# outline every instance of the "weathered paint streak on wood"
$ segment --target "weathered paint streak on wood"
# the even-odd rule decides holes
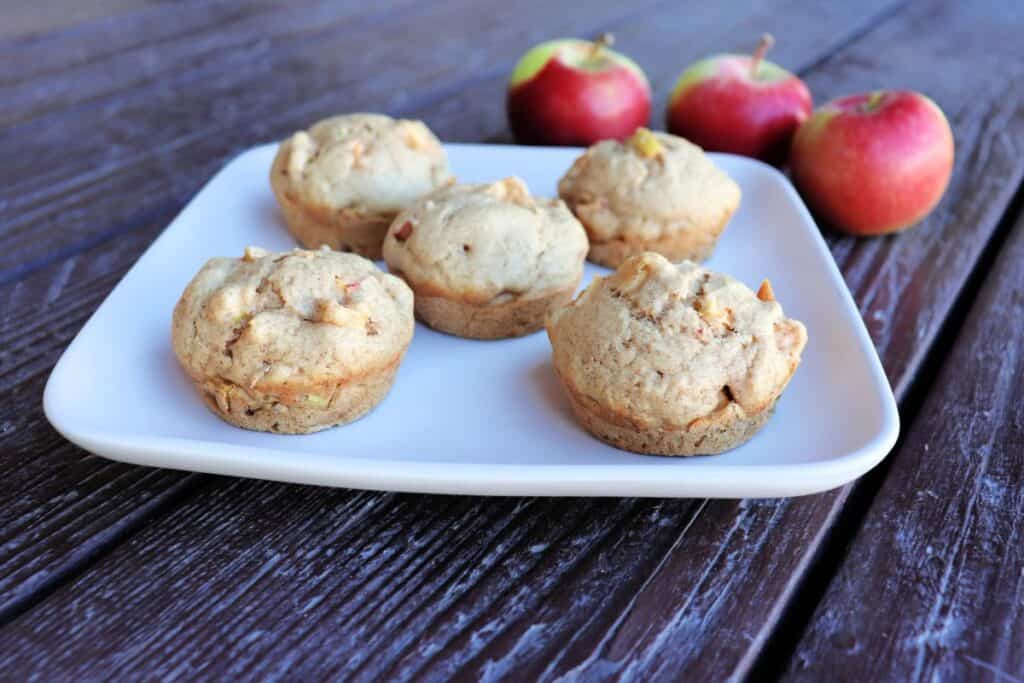
[[[1021,521],[1024,515],[1024,217],[1005,246],[902,448],[894,456],[891,469],[799,646],[788,675],[791,680],[820,680],[833,671],[846,671],[851,680],[895,681],[925,680],[1020,681],[1024,672],[1024,559]]]

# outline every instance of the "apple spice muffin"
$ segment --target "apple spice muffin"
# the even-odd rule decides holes
[[[438,330],[463,337],[493,339],[525,335],[541,329],[549,308],[569,302],[582,276],[587,244],[585,231],[560,200],[532,197],[522,180],[512,177],[490,184],[464,184],[443,188],[424,198],[398,216],[389,230],[382,250],[390,271],[404,278],[415,293],[415,313],[426,324]]]
[[[306,131],[300,131],[281,143],[271,169],[271,184],[290,232],[304,247],[315,248],[325,245],[340,251],[350,251],[378,260],[384,234],[397,213],[413,201],[452,180],[444,150],[432,132],[421,121],[397,120],[381,114],[349,114],[321,120]]]
[[[673,261],[706,259],[712,252],[719,236],[738,207],[741,195],[739,186],[698,147],[679,137],[642,128],[624,142],[606,140],[593,145],[575,161],[558,185],[559,194],[586,228],[590,242],[589,261],[615,268],[631,255],[647,251],[658,252]]]
[[[628,258],[611,277],[598,277],[574,302],[553,312],[546,326],[553,349],[553,366],[567,391],[575,417],[590,433],[619,448],[646,454],[673,455],[716,454],[738,446],[752,437],[767,421],[796,368],[808,336],[802,324],[785,316],[766,279],[757,294],[735,279],[688,262],[673,264],[659,254],[645,253]]]
[[[175,354],[210,409],[227,422],[247,429],[285,433],[307,433],[356,420],[374,408],[386,395],[413,335],[414,322],[411,290],[399,279],[378,269],[372,262],[360,256],[323,249],[272,254],[250,246],[241,259],[215,258],[207,262],[187,287],[173,312],[172,341]]]

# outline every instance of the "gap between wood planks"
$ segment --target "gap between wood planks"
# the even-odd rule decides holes
[[[851,484],[845,499],[806,571],[798,578],[793,598],[787,604],[768,641],[746,676],[749,681],[776,680],[783,675],[829,585],[846,556],[849,548],[900,451],[927,398],[935,386],[940,369],[952,349],[973,306],[990,273],[992,267],[1018,220],[1024,213],[1024,182],[1017,189],[992,236],[980,254],[971,272],[957,296],[899,405],[901,418],[901,434],[891,453],[876,467]]]
[[[0,629],[44,599],[61,586],[85,571],[102,556],[133,534],[150,520],[160,515],[170,507],[190,495],[197,493],[203,483],[213,480],[213,476],[194,473],[188,475],[154,498],[127,514],[121,523],[102,532],[99,542],[78,547],[69,560],[47,577],[30,592],[14,599],[0,609]]]
[[[857,28],[852,31],[845,37],[834,45],[830,46],[829,50],[794,72],[802,78],[821,66],[834,56],[876,30],[883,24],[908,8],[912,0],[903,0],[884,8],[868,18]],[[507,144],[512,141],[509,130],[505,130],[487,137],[482,142],[497,144]],[[598,38],[607,28],[592,32],[588,37],[592,40]]]

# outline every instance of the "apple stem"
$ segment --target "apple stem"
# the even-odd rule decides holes
[[[864,112],[871,113],[877,110],[885,96],[885,91],[875,91],[870,94],[868,98],[861,107]]]
[[[775,38],[770,34],[766,33],[762,35],[759,43],[752,56],[751,76],[756,79],[760,65],[768,51],[775,44]]]
[[[602,53],[605,48],[608,48],[615,44],[614,34],[607,32],[603,32],[596,40],[592,41],[592,47],[589,55],[590,59],[597,59]]]

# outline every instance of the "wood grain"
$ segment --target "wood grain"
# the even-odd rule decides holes
[[[109,101],[145,87],[151,90],[193,82],[191,71],[224,68],[227,61],[266,52],[270,44],[293,47],[298,40],[313,41],[328,36],[350,36],[371,31],[380,24],[401,16],[409,20],[424,19],[423,5],[403,0],[371,9],[359,3],[334,3],[310,0],[287,3],[216,3],[207,8],[196,2],[190,12],[169,4],[116,22],[93,26],[71,42],[61,35],[11,52],[10,56],[23,66],[0,82],[0,124],[13,125],[72,108],[81,109],[98,103],[109,106]],[[459,9],[458,3],[449,3],[449,9]],[[237,78],[251,77],[253,73],[242,73]],[[42,56],[42,66],[35,59]]]
[[[38,35],[75,25],[100,19],[108,19],[120,16],[156,3],[158,0],[95,0],[91,2],[69,3],[62,0],[34,0],[33,2],[5,3],[3,10],[3,22],[0,22],[0,38],[15,38],[20,42]]]
[[[785,501],[561,501],[451,498],[328,491],[258,482],[214,480],[179,507],[153,509],[153,521],[82,573],[0,631],[2,670],[128,673],[143,665],[159,673],[216,676],[291,674],[308,677],[348,674],[357,678],[431,676],[495,677],[515,671],[545,679],[569,672],[595,677],[650,675],[720,678],[744,673],[764,646],[849,491]],[[923,228],[900,237],[864,242],[833,237],[832,246],[902,396],[1021,178],[1022,104],[1013,81],[991,85],[972,75],[977,68],[1021,71],[1013,37],[1023,28],[1012,7],[934,2],[906,7],[885,3],[866,10],[818,5],[788,18],[810,47],[793,46],[788,63],[801,65],[819,98],[879,85],[879,76],[932,93],[951,115],[962,152],[949,198]],[[115,158],[115,184],[99,186],[87,173],[103,155],[76,140],[87,122],[62,138],[72,152],[65,181],[80,189],[76,217],[42,213],[73,234],[54,243],[58,256],[45,262],[31,240],[2,242],[13,263],[28,263],[0,293],[18,304],[0,341],[17,343],[11,391],[37,390],[48,362],[156,231],[163,211],[172,214],[190,186],[167,190],[165,173],[212,170],[232,146],[252,143],[263,109],[233,112],[233,125],[212,129],[229,137],[195,145],[180,128],[169,131],[166,155]],[[748,31],[780,7],[736,11],[716,22],[665,5],[613,26],[663,89],[669,85],[685,48],[705,52],[717,40],[742,48]],[[451,139],[495,138],[503,128],[498,98],[506,65],[461,72],[469,77],[432,80],[407,107]],[[127,129],[137,140],[165,121],[137,104]],[[44,452],[57,439],[36,417],[18,438]],[[136,182],[158,210],[146,217],[118,203]],[[89,487],[83,525],[104,512],[104,494],[124,502],[115,486],[111,492]],[[58,291],[35,330],[21,336],[16,321],[30,315],[51,290]],[[56,480],[37,490],[27,481],[21,494],[39,504],[60,489]],[[297,119],[338,104],[336,96],[285,113]],[[366,101],[386,109],[381,91],[367,90]],[[87,105],[73,111],[95,124],[96,110]],[[60,568],[68,559],[57,551],[47,562]],[[820,52],[836,44],[844,47],[829,60]],[[311,89],[324,82],[303,71]],[[59,111],[38,120],[61,121]],[[57,169],[52,156],[39,167]],[[106,216],[106,231],[94,228]]]
[[[1024,549],[1020,520],[1024,515],[1024,282],[1024,216],[999,257],[920,414],[892,463],[891,469],[800,644],[786,679],[819,680],[835,671],[845,671],[850,680],[896,681],[926,680],[1019,681],[1024,668]]]
[[[109,648],[95,641],[95,649],[69,648],[46,663],[50,671],[71,671],[85,660],[113,675],[144,663],[158,676],[178,668],[215,677],[263,676],[285,667],[292,676],[314,680],[342,674],[365,680],[380,680],[388,664],[396,677],[441,675],[450,665],[427,667],[435,650],[451,649],[448,659],[467,659],[499,635],[501,620],[492,610],[510,597],[518,597],[509,618],[521,617],[550,598],[567,577],[586,576],[596,589],[625,598],[636,588],[608,569],[612,566],[653,564],[658,555],[643,550],[669,542],[692,513],[692,502],[612,501],[566,506],[559,501],[381,495],[333,490],[310,496],[310,489],[259,482],[244,492],[220,490],[213,494],[225,515],[209,510],[209,499],[190,501],[175,513],[177,531],[165,540],[196,561],[188,561],[190,577],[116,563],[95,586],[120,607],[121,616],[102,614],[84,604],[56,609],[85,632],[102,623],[115,642],[127,637],[136,646]],[[2,662],[7,670],[44,664],[46,634],[19,630],[0,632],[0,651],[14,655]],[[252,649],[254,658],[214,652],[196,635],[231,623],[227,639]],[[149,590],[124,592],[126,575],[145,576],[160,597],[152,606]],[[257,561],[260,567],[238,584],[218,568]],[[165,553],[155,527],[127,543]],[[204,591],[194,591],[194,581],[210,582],[223,599],[212,602]],[[408,647],[409,660],[392,658],[397,642]],[[178,651],[167,661],[154,660],[155,648]],[[657,537],[647,536],[649,520],[664,520]],[[314,653],[306,649],[309,638],[318,642]],[[344,597],[344,609],[331,606]],[[154,622],[151,606],[162,615]],[[196,648],[179,649],[186,640]],[[88,622],[73,617],[90,613]]]
[[[145,79],[117,96],[85,98],[52,112],[44,109],[27,122],[0,129],[0,146],[8,150],[10,162],[0,167],[4,201],[0,202],[0,282],[8,281],[100,241],[114,240],[137,223],[140,211],[169,201],[179,206],[230,157],[256,143],[278,138],[323,116],[342,111],[366,109],[399,113],[453,95],[485,73],[505,76],[523,47],[537,40],[531,27],[542,25],[551,32],[571,31],[581,23],[576,8],[529,0],[512,5],[498,1],[451,0],[443,4],[422,3],[385,21],[343,21],[318,32],[302,29],[301,11],[272,22],[262,32],[221,48],[213,36],[185,34],[180,40],[214,42],[207,52],[193,48],[169,74],[155,67]],[[596,0],[585,18],[592,31],[664,0],[646,0],[626,8],[613,0]],[[85,80],[103,72],[103,63],[88,63],[80,77]],[[47,91],[63,78],[58,71],[33,87]],[[465,25],[476,26],[472,44],[467,41]],[[131,51],[122,70],[132,74]],[[492,103],[501,107],[500,88]],[[124,198],[146,198],[142,204]]]

